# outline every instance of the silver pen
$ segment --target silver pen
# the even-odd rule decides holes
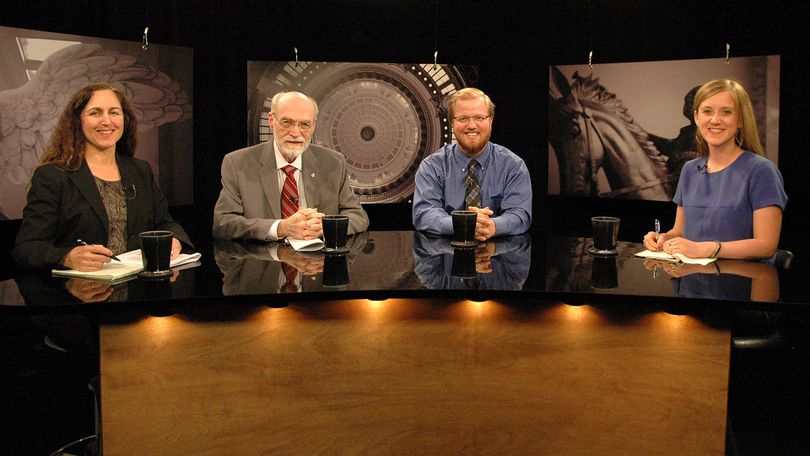
[[[654,224],[654,228],[656,235],[656,244],[658,241],[658,239],[660,235],[660,223],[659,219],[655,219]],[[657,278],[658,274],[658,269],[657,262],[654,266],[653,273],[653,279]]]

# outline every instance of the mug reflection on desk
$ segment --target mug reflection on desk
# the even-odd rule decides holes
[[[474,278],[476,275],[476,250],[467,248],[454,248],[451,269],[451,276],[464,279]]]
[[[345,285],[349,283],[348,258],[346,255],[324,255],[324,262],[322,280],[323,286],[329,287],[333,287]]]
[[[591,287],[598,289],[608,289],[618,287],[617,266],[615,257],[593,257],[591,277]]]

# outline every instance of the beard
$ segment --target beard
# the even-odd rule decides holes
[[[469,156],[474,156],[481,152],[488,142],[491,135],[487,132],[482,132],[481,130],[477,130],[479,134],[478,138],[471,139],[462,133],[461,135],[456,134],[456,141],[464,152]]]
[[[285,141],[289,140],[298,139],[288,135],[275,141],[280,153],[289,163],[291,163],[306,150],[309,146],[311,142],[311,138],[304,138],[304,142],[300,148],[289,147]]]

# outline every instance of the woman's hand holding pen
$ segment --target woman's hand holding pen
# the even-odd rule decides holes
[[[664,249],[664,244],[667,238],[667,233],[661,233],[661,225],[659,220],[655,218],[654,225],[654,231],[651,231],[646,234],[643,239],[645,248],[651,251],[658,251]]]
[[[667,233],[657,233],[654,231],[650,231],[644,236],[643,241],[645,248],[651,251],[657,251],[662,250],[667,237]]]
[[[113,255],[112,251],[101,245],[79,245],[68,252],[61,262],[66,267],[84,272],[100,270],[105,263],[109,263]]]

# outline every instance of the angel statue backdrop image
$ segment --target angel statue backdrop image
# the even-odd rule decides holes
[[[137,117],[139,135],[136,156],[149,162],[171,205],[191,204],[193,200],[192,85],[192,49],[151,44],[144,50],[141,43],[0,27],[0,124],[0,219],[21,219],[28,184],[35,168],[44,153],[56,122],[69,98],[79,89],[93,82],[110,82],[121,88],[130,100]]]
[[[722,59],[604,64],[595,66],[592,70],[586,66],[550,66],[549,71],[549,170],[548,193],[552,195],[622,198],[669,201],[673,198],[683,163],[697,157],[693,99],[700,85],[714,79],[724,78],[738,80],[751,95],[754,112],[768,159],[778,164],[779,90],[780,56],[732,58],[728,63]]]

